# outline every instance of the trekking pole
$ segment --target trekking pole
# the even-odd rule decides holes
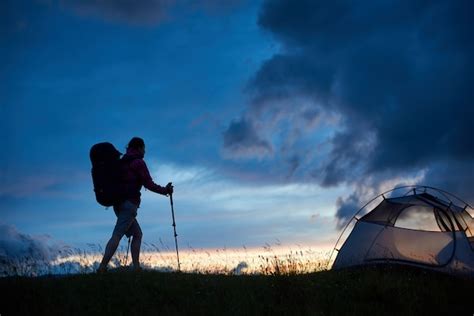
[[[124,266],[126,266],[128,261],[128,256],[130,245],[131,237],[132,236],[128,237],[128,242],[127,251],[126,255],[125,262]]]
[[[180,266],[179,255],[177,239],[176,227],[174,211],[173,201],[172,194],[170,194],[170,200],[172,216],[173,223],[172,224],[174,231],[175,244],[176,250],[178,267],[178,271],[180,271]]]

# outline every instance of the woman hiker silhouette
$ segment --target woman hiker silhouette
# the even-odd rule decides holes
[[[134,270],[140,270],[139,256],[142,237],[142,232],[140,227],[136,218],[138,209],[141,201],[141,195],[140,191],[143,185],[147,189],[153,192],[164,195],[168,195],[173,193],[173,187],[170,182],[165,188],[157,184],[153,181],[146,164],[143,159],[145,154],[145,145],[144,140],[138,137],[133,137],[128,144],[126,153],[122,158],[124,169],[124,183],[126,188],[124,197],[125,201],[113,207],[115,213],[117,217],[117,221],[111,237],[107,244],[103,258],[97,271],[99,273],[106,272],[108,264],[115,252],[123,235],[128,237],[132,236],[131,249],[131,253]]]

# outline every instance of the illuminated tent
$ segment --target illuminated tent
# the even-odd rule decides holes
[[[474,220],[467,210],[473,210],[468,204],[444,191],[428,187],[414,187],[403,196],[386,198],[384,194],[377,197],[382,200],[370,211],[360,217],[356,216],[362,214],[365,207],[357,212],[346,227],[345,232],[351,223],[355,225],[340,249],[336,249],[341,237],[336,244],[335,249],[338,253],[333,265],[334,269],[360,265],[382,263],[392,263],[413,265],[456,274],[465,274],[474,276]],[[452,200],[464,203],[464,208],[454,204]]]

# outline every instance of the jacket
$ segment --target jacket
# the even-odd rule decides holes
[[[124,198],[135,204],[139,207],[141,200],[141,190],[142,186],[151,191],[159,194],[166,195],[167,193],[166,188],[159,185],[154,182],[151,176],[141,153],[134,149],[129,148],[126,153],[122,158],[123,166],[124,168],[123,179],[125,187],[125,194]]]

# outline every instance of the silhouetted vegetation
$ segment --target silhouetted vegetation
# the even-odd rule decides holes
[[[1,315],[112,315],[322,315],[472,315],[474,311],[472,296],[474,292],[474,283],[472,279],[464,279],[413,268],[384,266],[336,271],[323,271],[309,274],[273,275],[239,275],[168,273],[154,271],[132,272],[117,270],[104,274],[82,274],[59,277],[51,276],[33,278],[25,277],[9,277],[0,279],[0,289],[2,294]]]

